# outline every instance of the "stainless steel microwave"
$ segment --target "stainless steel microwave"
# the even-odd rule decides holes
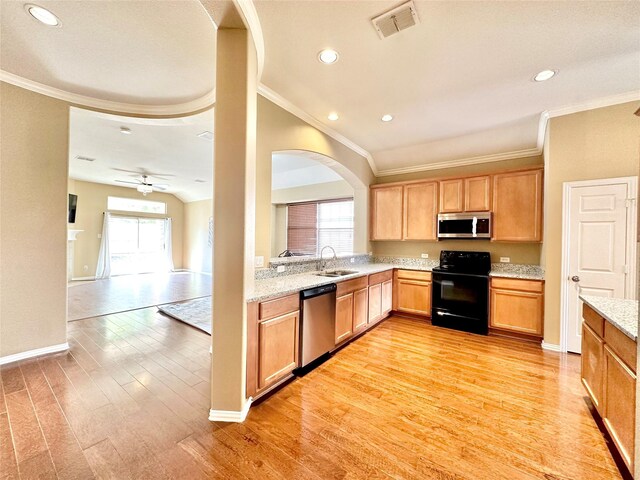
[[[491,213],[487,212],[466,212],[468,213],[438,214],[438,239],[458,238],[465,239],[491,239]]]

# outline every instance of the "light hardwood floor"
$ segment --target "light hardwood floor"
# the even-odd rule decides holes
[[[68,313],[67,317],[69,321],[87,318],[180,301],[211,295],[212,291],[212,276],[194,272],[175,272],[156,274],[124,275],[88,282],[71,282],[68,287]]]
[[[418,321],[393,317],[342,350],[324,364],[252,408],[244,424],[211,423],[207,419],[209,404],[209,336],[190,327],[146,309],[74,322],[69,325],[71,352],[3,366],[0,399],[0,478],[183,478],[272,478],[299,479],[382,478],[433,479],[616,479],[621,478],[584,400],[585,395],[579,381],[579,357],[544,352],[534,345],[498,338],[477,336],[433,327]]]

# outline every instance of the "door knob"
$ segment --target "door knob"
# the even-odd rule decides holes
[[[576,283],[580,281],[580,277],[576,275],[575,275],[571,277],[571,280]]]

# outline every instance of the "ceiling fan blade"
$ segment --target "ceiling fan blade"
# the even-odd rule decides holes
[[[125,181],[119,180],[115,180],[116,182],[123,183],[131,184],[135,185],[139,185],[142,183],[138,182]]]
[[[175,177],[175,175],[173,174],[168,174],[150,173],[144,173],[149,177],[154,177],[158,178],[165,177]]]
[[[166,190],[169,186],[170,185],[160,184],[152,184],[152,187],[155,189],[162,190],[162,191]]]

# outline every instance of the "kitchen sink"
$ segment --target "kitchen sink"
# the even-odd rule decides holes
[[[339,277],[348,275],[358,273],[358,271],[352,270],[331,270],[329,271],[322,271],[314,274],[317,276],[334,277]]]

